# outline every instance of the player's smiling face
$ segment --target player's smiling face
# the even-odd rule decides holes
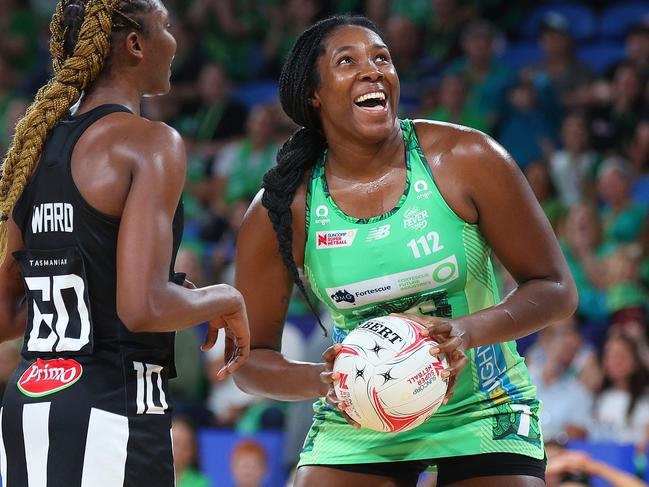
[[[324,130],[328,138],[335,131],[370,141],[379,141],[385,139],[394,129],[399,98],[399,80],[388,49],[381,37],[367,28],[353,25],[347,25],[335,29],[325,40],[325,50],[318,60],[319,84],[313,94],[313,106],[319,112]]]

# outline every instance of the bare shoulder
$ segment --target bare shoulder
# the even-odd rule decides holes
[[[262,203],[264,192],[262,188],[256,195],[247,210],[243,218],[238,234],[236,256],[237,262],[236,266],[237,272],[237,276],[243,275],[247,269],[251,266],[257,265],[257,260],[262,261],[268,266],[278,259],[279,253],[279,248],[274,233],[273,227],[267,210]]]
[[[173,174],[184,172],[186,168],[186,156],[184,143],[180,135],[176,130],[164,123],[155,121],[151,121],[139,116],[126,113],[119,113],[111,116],[109,124],[111,142],[109,146],[114,158],[126,161],[136,170],[141,169],[158,169]]]
[[[113,132],[112,137],[117,137],[117,141],[123,145],[135,150],[147,150],[152,151],[184,149],[184,144],[180,135],[176,130],[163,122],[151,121],[140,116],[124,113],[115,114],[115,118],[111,127]]]
[[[258,191],[244,215],[240,231],[240,235],[249,234],[266,234],[268,230],[272,230],[272,226],[269,218],[267,209],[263,206],[262,201],[264,193],[264,188]]]
[[[416,120],[414,123],[420,145],[425,155],[438,188],[446,202],[456,214],[469,223],[475,223],[479,220],[480,206],[489,196],[513,184],[522,184],[524,177],[511,157],[500,145],[487,135],[474,129],[454,124],[422,120]]]
[[[295,192],[291,205],[291,209],[294,232],[300,231],[300,225],[304,232],[304,227],[306,208],[307,186],[306,177]],[[265,196],[265,190],[262,188],[256,195],[250,205],[244,217],[244,222],[250,220],[256,225],[265,224],[272,228],[271,220],[268,213],[268,209],[263,205],[262,201]]]
[[[518,166],[504,148],[490,136],[480,131],[467,127],[450,123],[425,120],[415,120],[414,124],[421,147],[430,165],[433,170],[460,171],[465,178],[474,175],[478,177],[499,172],[519,172]]]

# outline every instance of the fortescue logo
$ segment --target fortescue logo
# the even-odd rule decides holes
[[[355,297],[350,293],[343,289],[344,290],[339,290],[335,293],[331,295],[331,298],[337,303],[343,302],[344,301],[350,303],[355,303]]]

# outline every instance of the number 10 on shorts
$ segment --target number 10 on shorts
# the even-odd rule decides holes
[[[164,391],[162,385],[162,366],[140,362],[133,362],[133,367],[137,374],[136,389],[136,394],[137,414],[163,414],[168,408]],[[157,404],[154,396],[154,389],[158,400]]]

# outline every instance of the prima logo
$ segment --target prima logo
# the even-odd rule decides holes
[[[421,230],[427,227],[428,223],[428,212],[425,210],[421,210],[416,207],[412,207],[407,210],[404,214],[403,220],[404,228],[407,229],[411,229],[415,231]]]
[[[355,303],[355,297],[345,289],[342,289],[331,295],[332,300],[333,300],[337,303],[343,302],[347,302],[353,304]]]

